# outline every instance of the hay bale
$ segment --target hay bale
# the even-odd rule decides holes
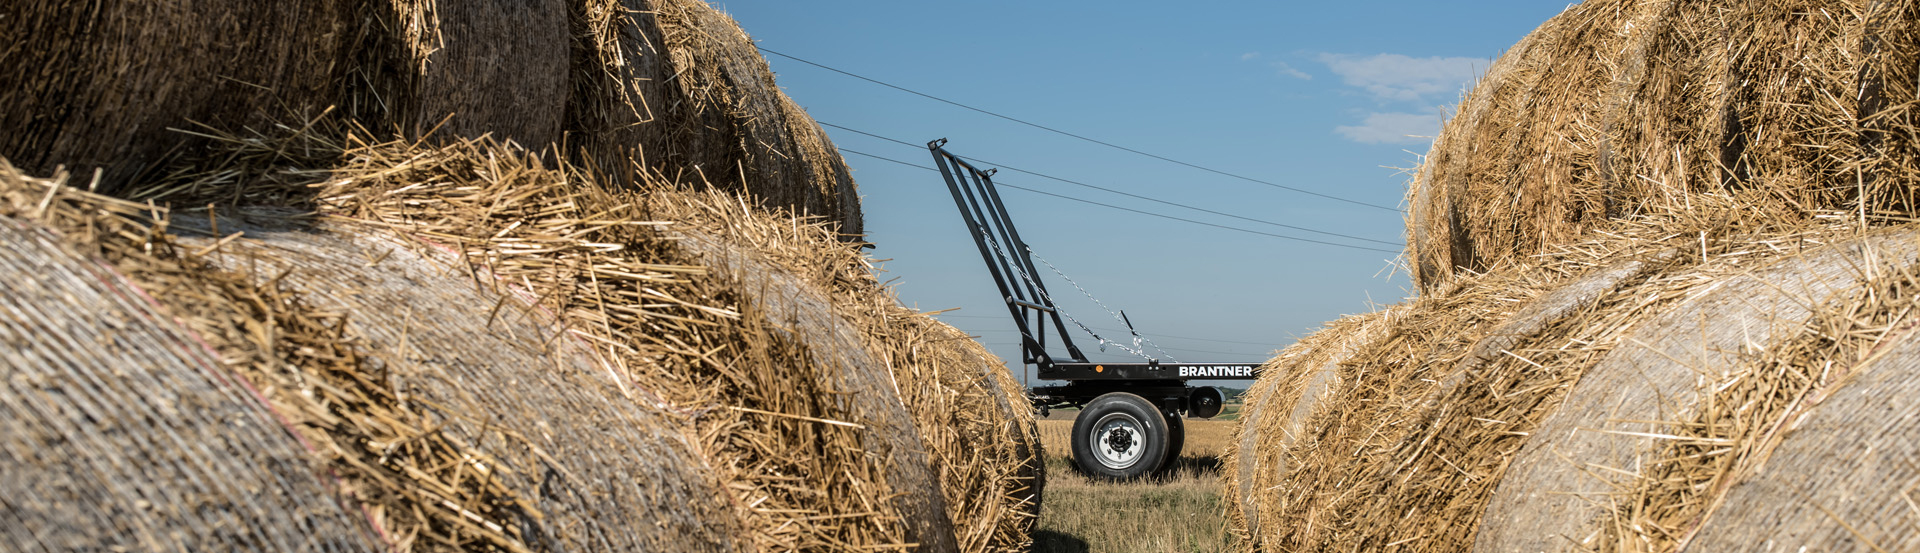
[[[373,77],[357,83],[342,76],[348,94],[355,95],[363,122],[370,128],[403,130],[403,136],[477,137],[487,135],[538,150],[562,143],[569,88],[569,60],[571,44],[570,7],[565,0],[494,0],[489,1],[369,0],[366,8],[377,13],[363,16],[368,52],[387,53],[386,67],[345,67],[371,74],[384,70],[386,78]],[[369,64],[363,53],[347,51],[339,61],[345,63]],[[379,108],[367,102],[383,102]]]
[[[1277,386],[1267,400],[1296,412],[1269,420],[1264,411],[1252,431],[1243,430],[1242,438],[1262,432],[1251,448],[1234,453],[1281,460],[1255,463],[1253,476],[1239,482],[1253,487],[1253,517],[1246,517],[1248,538],[1260,547],[1292,550],[1352,543],[1376,548],[1394,540],[1379,541],[1369,519],[1360,515],[1386,500],[1375,487],[1391,486],[1393,479],[1377,473],[1394,469],[1386,458],[1399,444],[1420,442],[1418,421],[1427,397],[1460,367],[1473,343],[1488,335],[1545,288],[1545,284],[1521,279],[1488,277],[1453,287],[1447,294],[1423,297],[1378,323],[1366,340],[1344,345],[1351,352],[1327,374],[1300,373],[1273,376],[1293,381],[1286,387]],[[1283,394],[1311,383],[1324,384],[1310,404],[1293,403]],[[1333,493],[1329,490],[1351,490],[1362,493]],[[1304,350],[1300,355],[1327,355]]]
[[[50,175],[62,164],[80,176],[82,187],[98,168],[100,191],[109,193],[141,176],[151,178],[176,151],[204,146],[203,142],[168,128],[192,129],[194,121],[230,129],[260,124],[283,108],[343,104],[334,66],[357,18],[351,2],[256,2],[241,0],[118,2],[76,6],[69,2],[22,0],[0,5],[0,60],[0,155],[31,174]]]
[[[1702,258],[1649,247],[1590,269],[1582,276],[1531,285],[1515,277],[1458,279],[1410,305],[1396,332],[1365,346],[1342,367],[1345,376],[1304,424],[1303,437],[1283,446],[1244,443],[1235,455],[1291,456],[1292,466],[1256,469],[1253,478],[1274,482],[1272,499],[1256,494],[1243,527],[1256,548],[1395,547],[1425,551],[1538,551],[1542,550],[1673,551],[1713,524],[1727,490],[1771,473],[1773,444],[1796,439],[1785,426],[1842,383],[1851,368],[1881,355],[1906,332],[1912,267],[1920,263],[1920,234],[1903,228],[1822,246],[1825,238],[1803,237],[1807,250],[1758,255],[1751,240]],[[1529,288],[1540,290],[1518,310],[1495,307]],[[1789,501],[1791,516],[1818,517],[1819,508]],[[1444,319],[1465,316],[1494,322],[1464,326]],[[1779,544],[1803,544],[1799,535],[1777,534]],[[1898,432],[1867,441],[1902,443]],[[1781,505],[1754,496],[1746,500],[1754,505]],[[1258,401],[1286,405],[1270,393]],[[1889,293],[1888,280],[1905,286]]]
[[[870,454],[881,460],[886,484],[898,490],[938,490],[938,481],[928,453],[885,365],[868,350],[857,329],[835,313],[833,303],[806,282],[742,249],[684,230],[678,243],[732,287],[756,297],[770,322],[790,340],[805,345],[813,365],[826,374],[820,376],[828,384],[825,393],[847,397],[849,418],[864,426],[861,440]],[[907,528],[903,539],[928,551],[959,551],[944,494],[900,493],[893,495],[893,508]]]
[[[449,251],[347,227],[286,225],[286,212],[244,212],[218,220],[222,232],[244,232],[246,238],[223,245],[213,257],[216,265],[273,279],[297,292],[315,309],[350,314],[345,329],[359,352],[384,364],[385,377],[408,410],[423,413],[418,423],[466,447],[475,477],[499,481],[519,509],[498,520],[520,548],[551,551],[733,551],[746,539],[731,506],[711,499],[724,496],[719,478],[680,426],[681,414],[659,400],[648,387],[632,382],[588,341],[573,335],[550,314],[532,304],[534,297],[508,282],[485,286]],[[186,239],[187,247],[210,248],[218,238]],[[194,229],[192,221],[182,220],[175,229]]]
[[[962,551],[1021,551],[1029,546],[1045,478],[1034,411],[1004,363],[962,332],[900,305],[891,291],[879,283],[870,260],[854,246],[820,247],[835,242],[832,230],[819,224],[795,225],[788,214],[765,214],[745,207],[736,197],[710,190],[696,193],[655,193],[648,196],[649,213],[681,223],[672,235],[711,264],[724,267],[737,280],[763,286],[768,279],[829,299],[841,331],[852,329],[861,338],[866,357],[891,369],[892,386],[916,427],[944,495],[951,524]]]
[[[1733,197],[1757,214],[1730,228],[1700,228],[1715,237],[1798,224],[1830,211],[1842,211],[1863,222],[1913,209],[1914,141],[1905,139],[1916,115],[1898,107],[1914,99],[1920,43],[1912,38],[1920,19],[1902,4],[1756,0],[1725,4],[1612,0],[1577,4],[1548,22],[1500,59],[1447,124],[1410,189],[1410,247],[1420,285],[1428,290],[1461,271],[1494,271],[1628,217],[1687,218],[1705,196]]]
[[[60,234],[8,208],[0,220],[0,269],[9,285],[0,288],[0,367],[10,384],[0,388],[0,479],[8,522],[0,525],[0,548],[22,551],[270,549],[328,551],[375,551],[384,549],[366,517],[335,500],[338,483],[309,464],[310,452],[263,396],[231,374],[217,355],[112,267],[81,254],[64,242],[84,237]],[[0,182],[1,195],[19,191],[9,182]]]
[[[1912,491],[1920,481],[1920,471],[1912,461],[1920,457],[1913,428],[1920,427],[1915,398],[1920,397],[1920,344],[1908,331],[1871,347],[1872,356],[1842,381],[1818,393],[1818,407],[1790,413],[1791,431],[1759,459],[1760,464],[1718,498],[1710,518],[1690,525],[1696,533],[1685,548],[1704,552],[1773,547],[1781,551],[1809,545],[1835,551],[1909,551],[1920,549],[1920,534],[1911,530],[1920,517],[1914,507]],[[1910,272],[1900,277],[1905,290],[1898,299],[1878,307],[1910,308],[1913,280]]]
[[[409,0],[250,2],[196,0],[188,3],[119,3],[79,9],[57,2],[13,2],[0,9],[8,62],[0,75],[0,155],[33,174],[50,174],[62,166],[84,176],[99,168],[101,192],[116,194],[207,163],[210,131],[234,133],[312,117],[332,109],[364,127],[409,138],[461,139],[488,136],[543,152],[557,152],[622,184],[637,185],[648,172],[676,175],[683,182],[711,182],[770,206],[789,207],[833,221],[850,237],[862,233],[857,191],[844,162],[818,125],[781,92],[751,40],[732,19],[699,0],[567,0],[452,2]]]
[[[1227,510],[1229,521],[1243,539],[1257,548],[1262,531],[1261,506],[1274,503],[1274,480],[1288,471],[1292,444],[1300,434],[1306,418],[1338,386],[1339,367],[1362,346],[1374,342],[1405,310],[1391,308],[1377,312],[1345,317],[1332,322],[1284,350],[1262,367],[1261,376],[1246,392],[1243,406],[1222,465],[1234,469],[1224,473],[1223,486],[1233,494]]]
[[[1409,190],[1409,252],[1422,293],[1395,331],[1348,360],[1352,373],[1306,422],[1304,438],[1290,445],[1304,457],[1275,478],[1280,491],[1248,526],[1250,543],[1266,549],[1547,550],[1658,551],[1813,546],[1860,550],[1899,548],[1906,510],[1837,504],[1856,491],[1894,502],[1877,478],[1912,479],[1910,471],[1873,465],[1880,447],[1904,452],[1908,431],[1887,424],[1841,430],[1842,420],[1904,404],[1869,401],[1871,386],[1900,387],[1903,374],[1859,381],[1876,366],[1903,367],[1893,356],[1910,332],[1911,267],[1920,262],[1912,221],[1913,121],[1919,13],[1910,4],[1765,1],[1720,3],[1621,0],[1582,3],[1554,18],[1503,56],[1450,121]],[[1241,454],[1278,455],[1250,443]]]
[[[629,186],[643,181],[649,171],[675,176],[674,180],[718,187],[748,195],[768,207],[785,207],[834,222],[842,235],[864,233],[857,192],[848,168],[824,131],[777,87],[773,75],[751,39],[734,20],[700,0],[590,0],[581,7],[585,29],[576,46],[575,96],[569,101],[569,127],[574,145],[586,153],[572,157],[575,162]]]

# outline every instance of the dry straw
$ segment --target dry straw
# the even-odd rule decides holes
[[[1037,507],[1041,477],[1030,409],[1001,365],[963,334],[901,307],[877,281],[867,260],[820,222],[764,213],[737,196],[715,192],[678,192],[657,179],[648,193],[616,192],[574,173],[549,169],[534,154],[475,141],[444,145],[336,143],[326,138],[339,132],[286,127],[283,139],[222,137],[221,163],[133,193],[191,205],[220,197],[316,205],[336,225],[389,229],[449,249],[506,296],[518,289],[608,356],[634,389],[652,392],[674,411],[692,414],[696,444],[734,493],[747,531],[767,550],[907,545],[934,550],[1012,550],[1025,546]],[[263,241],[270,258],[312,258],[313,241],[285,231]],[[343,284],[319,277],[315,295],[338,295]],[[273,166],[295,159],[326,169]],[[362,246],[369,260],[392,248]]]
[[[937,469],[961,548],[966,551],[1016,550],[1024,547],[1035,521],[1044,477],[1033,412],[1023,390],[999,360],[976,341],[953,328],[900,305],[892,293],[877,282],[871,261],[853,248],[797,247],[834,241],[827,227],[768,217],[742,205],[736,197],[710,192],[692,194],[657,194],[650,196],[649,211],[658,217],[682,223],[667,229],[691,252],[742,282],[761,282],[776,274],[792,274],[830,297],[834,312],[857,329],[863,345],[849,345],[847,349],[863,349],[892,371],[896,389],[915,422]],[[780,270],[750,270],[742,265],[773,265]]]
[[[1920,47],[1911,37],[1917,18],[1908,3],[1753,0],[1729,3],[1680,1],[1610,0],[1581,3],[1549,21],[1504,55],[1473,90],[1435,144],[1410,189],[1410,249],[1417,280],[1426,291],[1461,271],[1491,271],[1580,238],[1621,218],[1679,216],[1695,209],[1699,195],[1726,194],[1766,213],[1769,221],[1806,221],[1828,211],[1842,211],[1869,222],[1902,217],[1914,207],[1911,188],[1917,166],[1910,129]]]
[[[1389,308],[1379,312],[1344,317],[1303,338],[1261,367],[1263,376],[1247,390],[1234,437],[1222,461],[1224,487],[1232,493],[1226,515],[1243,538],[1256,546],[1262,533],[1252,530],[1262,528],[1261,508],[1273,504],[1280,490],[1273,480],[1287,473],[1295,451],[1292,446],[1302,431],[1305,418],[1335,390],[1341,388],[1339,367],[1361,347],[1373,342],[1406,311],[1402,308]]]
[[[857,192],[849,172],[820,127],[779,90],[751,40],[731,19],[700,0],[485,0],[481,1],[389,0],[259,2],[208,0],[154,4],[112,4],[79,11],[64,3],[33,0],[0,5],[7,64],[0,68],[0,130],[0,154],[31,174],[50,174],[63,166],[84,177],[100,169],[99,192],[114,193],[166,171],[179,157],[203,155],[218,142],[193,133],[199,129],[262,129],[292,113],[306,118],[330,109],[370,129],[412,138],[468,139],[487,136],[562,158],[622,185],[640,185],[644,174],[659,172],[749,195],[757,202],[824,217],[852,237],[862,232]]]

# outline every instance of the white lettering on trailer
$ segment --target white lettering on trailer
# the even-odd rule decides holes
[[[1179,377],[1239,377],[1252,378],[1254,366],[1249,365],[1235,365],[1231,366],[1179,366]]]

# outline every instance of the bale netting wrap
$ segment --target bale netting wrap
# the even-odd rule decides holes
[[[746,193],[765,205],[789,207],[833,221],[849,239],[863,233],[857,191],[844,161],[819,126],[781,91],[752,41],[732,19],[699,0],[358,0],[354,2],[195,0],[106,4],[80,9],[59,2],[21,1],[0,6],[6,62],[0,68],[0,154],[32,174],[50,174],[62,166],[85,177],[100,169],[99,192],[113,194],[193,169],[217,142],[208,133],[246,134],[242,129],[301,128],[324,111],[398,138],[454,140],[487,136],[572,160],[624,184],[639,185],[645,172],[661,172]]]
[[[0,512],[0,549],[12,551],[185,550],[379,551],[384,547],[363,513],[340,502],[330,478],[311,463],[312,454],[250,386],[231,372],[221,357],[114,269],[63,244],[84,237],[57,233],[10,210],[0,218],[0,272],[7,283],[0,292],[0,369],[8,383],[0,388]],[[18,181],[0,184],[16,193]]]
[[[1861,351],[1868,359],[1845,376],[1811,393],[1811,405],[1801,406],[1770,422],[1769,434],[1787,432],[1784,437],[1760,435],[1761,446],[1774,446],[1748,463],[1743,480],[1712,500],[1716,507],[1706,520],[1692,523],[1691,542],[1683,542],[1685,551],[1730,551],[1744,549],[1855,551],[1920,551],[1920,515],[1913,494],[1920,481],[1920,432],[1920,348],[1920,340],[1913,339],[1911,314],[1915,281],[1911,266],[1898,276],[1902,289],[1892,301],[1874,306],[1893,317],[1876,320],[1907,327],[1899,334],[1860,328],[1885,339]],[[1816,359],[1798,359],[1805,365]]]
[[[1758,353],[1804,326],[1816,309],[1842,291],[1861,285],[1881,262],[1911,263],[1917,249],[1911,231],[1883,233],[1790,256],[1749,273],[1717,277],[1691,291],[1686,299],[1634,324],[1633,333],[1584,372],[1557,409],[1542,421],[1515,455],[1486,506],[1475,543],[1476,551],[1550,550],[1576,543],[1592,543],[1593,531],[1585,528],[1604,511],[1604,500],[1621,485],[1622,475],[1657,461],[1649,456],[1664,435],[1659,421],[1679,421],[1696,407],[1696,385],[1739,364],[1741,356]]]
[[[1911,138],[1918,115],[1903,107],[1915,101],[1920,18],[1911,4],[1896,2],[1605,0],[1572,5],[1500,58],[1444,128],[1410,189],[1410,251],[1419,285],[1426,291],[1460,271],[1489,271],[1510,265],[1628,217],[1653,217],[1683,221],[1696,215],[1702,197],[1727,197],[1755,216],[1690,230],[1726,235],[1804,221],[1838,211],[1862,223],[1888,222],[1915,208],[1912,187],[1919,144]]]
[[[732,506],[724,502],[721,482],[684,431],[683,418],[647,388],[631,381],[587,340],[575,335],[509,282],[489,287],[456,256],[421,242],[398,239],[388,232],[285,225],[287,213],[257,210],[219,219],[220,232],[245,234],[212,252],[215,264],[272,279],[302,294],[313,308],[349,314],[344,332],[361,352],[379,363],[403,410],[423,414],[415,423],[465,447],[464,458],[445,461],[466,464],[466,478],[498,482],[513,506],[489,517],[481,526],[504,535],[504,548],[544,551],[736,551],[745,538]],[[190,247],[212,247],[217,238],[186,240]],[[198,227],[183,219],[177,228]]]
[[[1391,308],[1380,311],[1343,317],[1291,345],[1261,367],[1261,377],[1246,391],[1246,400],[1221,465],[1228,468],[1223,477],[1223,487],[1231,493],[1226,513],[1237,533],[1257,547],[1261,524],[1260,505],[1273,502],[1274,481],[1287,470],[1292,443],[1302,430],[1301,426],[1307,416],[1338,384],[1338,366],[1360,348],[1375,341],[1404,310]]]
[[[1911,418],[1911,407],[1902,403],[1909,371],[1917,277],[1913,244],[1881,250],[1874,240],[1853,243],[1857,282],[1823,298],[1802,298],[1812,314],[1804,324],[1784,329],[1763,346],[1751,346],[1730,364],[1696,372],[1693,395],[1673,402],[1687,404],[1685,411],[1654,422],[1645,434],[1657,440],[1639,453],[1637,471],[1616,474],[1605,512],[1582,531],[1582,549],[1609,552],[1707,551],[1737,549],[1883,551],[1913,549],[1910,529],[1920,518],[1905,496],[1914,483],[1910,428],[1900,423]],[[1920,236],[1910,228],[1884,232]]]

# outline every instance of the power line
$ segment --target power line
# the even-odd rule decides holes
[[[1361,250],[1395,254],[1402,253],[1397,250],[1390,250],[1303,238],[1212,223],[1129,208],[1019,186],[1001,182],[995,184],[999,186],[1128,212],[1223,229],[1290,240]],[[939,171],[934,168],[845,148],[838,148],[840,151],[930,171]]]
[[[1142,334],[1155,337],[1223,343],[1252,345],[1273,348],[1274,344],[1269,343],[1201,338],[1181,336],[1150,332],[1142,332]],[[1101,330],[1106,330],[1114,332],[1127,332],[1123,329],[1103,327],[1092,327]]]
[[[1260,219],[1242,216],[1131,193],[1031,171],[968,156],[957,156],[967,160],[1012,171],[1134,198],[1241,220],[1308,232],[1392,246],[1401,246],[1398,242],[1385,241],[1291,225]],[[821,125],[917,148],[922,147],[910,142],[816,120]]]
[[[1250,354],[1243,352],[1228,352],[1182,348],[1167,347],[1166,350],[1182,351],[1186,352],[1232,356],[1243,356],[1262,355],[1260,354]],[[984,345],[991,346],[1014,347],[1020,347],[1022,344],[1016,342],[984,341],[980,341]],[[1126,357],[1124,356],[1114,355],[1117,357]]]
[[[1128,152],[1224,176],[1277,188],[1357,205],[1395,212],[1402,212],[1398,208],[1354,200],[1284,185],[1198,165],[1091,138],[990,111],[867,77],[769,49],[760,46],[760,51],[796,61],[890,88],[980,113],[1039,129]]]
[[[1165,338],[1200,341],[1273,347],[1274,344],[1263,342],[1240,341],[1190,337],[1165,334],[1154,332],[1142,332],[1143,335],[1158,338]],[[983,316],[949,315],[942,314],[936,317],[941,318],[956,318],[1005,319],[1005,316]],[[973,332],[1018,332],[1018,330],[1008,329],[989,329],[985,330],[976,330]],[[1129,332],[1125,329],[1091,326],[1095,329],[1116,332]]]

